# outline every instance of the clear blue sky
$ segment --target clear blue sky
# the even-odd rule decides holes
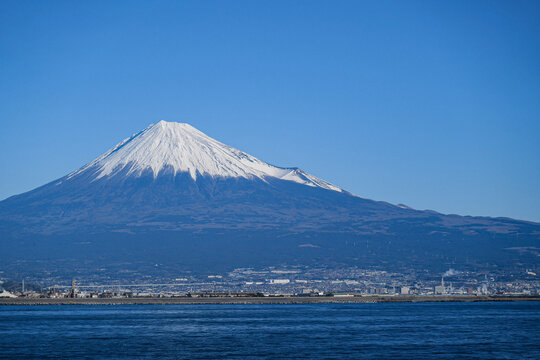
[[[516,217],[540,222],[540,1],[482,1],[212,1],[0,1],[0,199],[32,189],[75,170],[131,134],[158,120],[187,122],[219,140],[278,166],[296,166],[364,197],[449,213]]]

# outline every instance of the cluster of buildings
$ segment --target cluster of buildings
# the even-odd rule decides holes
[[[18,296],[59,298],[72,297],[99,298],[130,297],[219,296],[331,296],[359,295],[363,296],[378,295],[394,296],[399,295],[435,296],[440,295],[452,296],[497,295],[540,295],[540,280],[534,271],[527,269],[525,274],[492,274],[450,270],[442,274],[410,272],[389,272],[384,270],[374,269],[343,268],[339,269],[319,268],[288,268],[270,267],[265,269],[239,268],[227,273],[197,275],[189,274],[173,278],[137,279],[126,280],[122,282],[111,281],[107,284],[99,281],[84,279],[79,286],[74,279],[70,285],[50,285],[39,288],[25,289],[24,280],[21,288],[13,287],[9,290],[0,290],[0,297],[14,297]]]

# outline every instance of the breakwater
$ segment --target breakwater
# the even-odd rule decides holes
[[[522,301],[540,301],[540,296],[525,296],[518,296],[348,296],[344,297],[334,296],[305,297],[281,296],[247,297],[144,297],[120,298],[0,298],[0,305],[122,305],[155,304],[163,305],[170,304],[286,304],[344,303],[411,303],[434,302],[487,302]]]

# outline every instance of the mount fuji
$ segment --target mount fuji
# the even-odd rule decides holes
[[[188,173],[195,182],[198,176],[209,176],[215,178],[226,178],[263,179],[268,177],[292,181],[310,186],[333,190],[341,192],[341,189],[296,168],[282,168],[273,166],[243,152],[216,141],[188,124],[182,123],[171,123],[160,121],[127,139],[79,170],[69,175],[68,179],[90,171],[96,173],[95,180],[105,176],[112,177],[126,171],[125,175],[139,177],[146,173],[151,172],[154,178],[171,171],[174,175],[181,173]]]
[[[432,211],[421,211],[402,206],[362,198],[299,169],[274,166],[211,138],[188,124],[160,121],[125,140],[83,167],[51,183],[0,202],[0,251],[4,264],[18,272],[22,266],[54,263],[56,268],[71,268],[81,263],[104,264],[121,263],[124,268],[135,268],[142,263],[168,264],[198,271],[239,267],[277,264],[338,266],[347,265],[367,265],[408,268],[447,268],[448,264],[459,264],[463,267],[483,264],[499,267],[520,267],[537,263],[540,224],[512,219],[445,215]]]

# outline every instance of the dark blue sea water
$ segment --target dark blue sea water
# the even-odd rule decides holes
[[[540,359],[540,302],[513,302],[505,303],[340,304],[284,305],[155,305],[115,306],[0,306],[0,358],[17,359],[52,359],[63,358],[86,359],[121,359],[142,358],[183,359],[256,358],[301,359],[321,358],[328,359],[421,359],[430,358],[453,359]]]

